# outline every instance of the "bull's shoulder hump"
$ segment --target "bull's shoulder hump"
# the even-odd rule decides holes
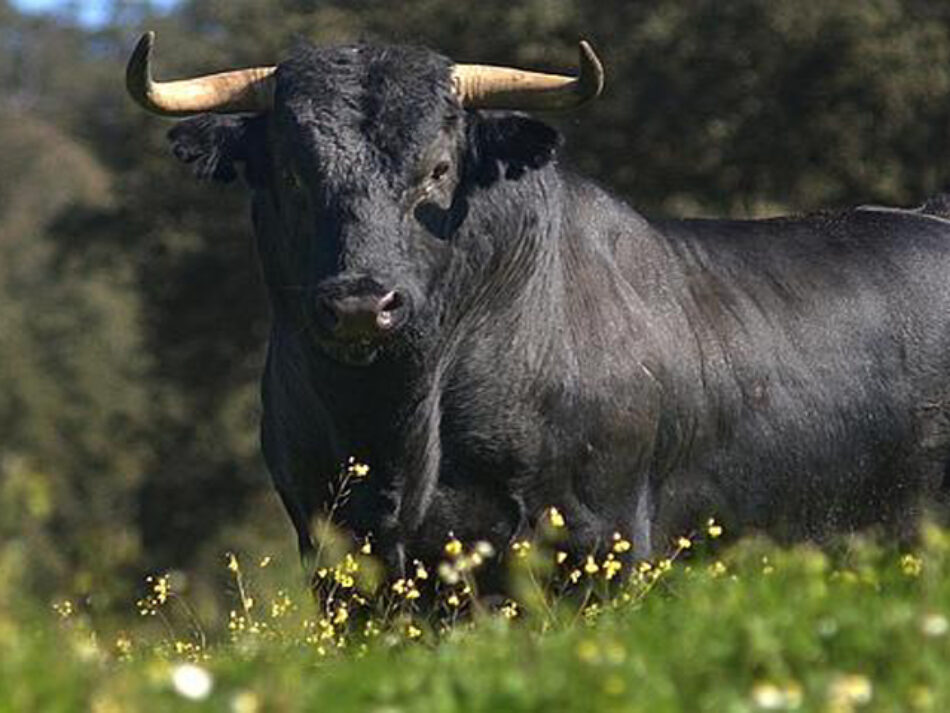
[[[718,219],[712,218],[650,219],[654,228],[672,237],[685,236],[696,239],[714,240],[777,239],[810,236],[834,237],[853,232],[857,233],[864,232],[871,225],[893,230],[906,226],[907,230],[928,225],[950,226],[950,213],[946,216],[927,211],[924,207],[912,209],[870,205],[863,205],[848,210],[820,212],[797,215],[788,215],[756,219]]]

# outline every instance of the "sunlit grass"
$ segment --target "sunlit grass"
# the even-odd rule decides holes
[[[533,535],[498,553],[486,542],[464,542],[447,532],[441,562],[414,562],[401,580],[385,580],[370,541],[351,543],[323,522],[325,540],[310,589],[275,555],[222,554],[219,566],[230,606],[225,621],[203,621],[189,602],[182,574],[157,571],[142,582],[140,595],[119,628],[100,626],[82,603],[65,598],[41,606],[6,591],[0,597],[0,710],[225,710],[238,712],[323,710],[432,711],[622,710],[627,711],[943,711],[950,700],[950,534],[929,526],[917,551],[903,552],[880,542],[853,537],[825,550],[807,546],[785,549],[754,539],[722,547],[723,526],[713,521],[671,543],[670,557],[650,562],[632,560],[630,542],[617,532],[596,552],[572,558],[563,547],[572,523],[551,507]],[[500,561],[508,573],[507,598],[485,598],[478,592],[480,570]],[[350,463],[338,489],[340,499],[365,472]]]

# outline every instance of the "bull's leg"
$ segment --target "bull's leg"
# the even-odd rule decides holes
[[[647,560],[652,558],[654,553],[653,546],[653,532],[654,498],[651,492],[650,477],[643,477],[638,487],[632,530],[632,540],[634,558],[641,560]]]
[[[299,554],[305,570],[309,572],[313,564],[314,557],[316,552],[310,530],[311,516],[306,512],[299,499],[282,488],[277,489],[282,502],[290,518],[297,535]]]

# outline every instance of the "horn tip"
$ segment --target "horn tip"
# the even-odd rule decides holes
[[[138,41],[131,55],[126,68],[126,84],[128,92],[136,102],[145,107],[149,106],[148,97],[151,81],[151,71],[150,67],[152,50],[154,45],[155,35],[154,31],[150,31],[143,34]]]
[[[580,70],[579,84],[586,101],[598,97],[602,91],[605,81],[605,72],[603,64],[590,43],[584,39],[579,40]]]
[[[129,61],[128,66],[130,68],[134,66],[138,67],[149,64],[155,41],[155,31],[149,31],[142,34],[136,44]]]

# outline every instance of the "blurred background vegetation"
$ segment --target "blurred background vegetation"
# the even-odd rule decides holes
[[[265,346],[267,311],[252,247],[246,197],[241,186],[198,185],[165,148],[169,122],[146,115],[125,98],[123,64],[142,29],[157,29],[159,78],[276,61],[301,38],[325,45],[358,40],[423,43],[456,59],[558,69],[573,67],[578,37],[591,38],[608,67],[608,85],[601,100],[568,117],[550,118],[568,137],[562,160],[605,183],[649,215],[757,216],[875,202],[909,206],[950,184],[950,4],[928,0],[863,0],[856,2],[718,0],[525,0],[408,0],[397,5],[376,0],[183,0],[161,14],[147,1],[114,0],[94,27],[77,20],[82,3],[65,3],[60,14],[27,15],[0,0],[0,578],[45,602],[66,595],[97,612],[129,606],[143,573],[175,568],[198,600],[213,608],[225,550],[275,554],[294,562],[294,539],[257,453],[258,381]]]

